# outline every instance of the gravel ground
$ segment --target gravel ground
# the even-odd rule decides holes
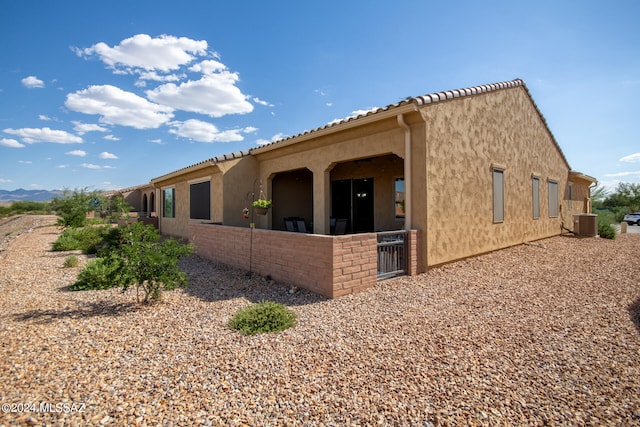
[[[640,425],[640,235],[624,235],[615,240],[557,237],[442,266],[417,277],[389,279],[364,292],[332,300],[256,278],[248,280],[242,271],[215,266],[193,255],[182,262],[191,279],[190,288],[166,293],[163,303],[152,306],[136,306],[134,290],[123,294],[119,290],[68,292],[80,267],[68,269],[61,267],[68,254],[49,251],[60,230],[52,226],[40,226],[11,240],[0,256],[0,402],[22,412],[0,412],[0,425],[386,425]],[[225,327],[235,310],[263,298],[285,303],[299,315],[298,326],[280,333],[245,337]]]

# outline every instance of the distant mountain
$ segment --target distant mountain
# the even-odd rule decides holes
[[[49,201],[58,196],[62,195],[62,190],[54,190],[50,191],[46,190],[34,190],[18,189],[16,190],[0,190],[0,202],[29,201],[34,201],[38,202]]]

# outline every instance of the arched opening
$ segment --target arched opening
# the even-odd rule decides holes
[[[156,212],[155,197],[155,192],[151,192],[150,194],[149,201],[149,208],[150,216],[156,216]]]

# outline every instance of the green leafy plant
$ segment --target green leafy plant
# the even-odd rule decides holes
[[[82,250],[88,253],[96,253],[109,234],[111,228],[104,226],[86,226],[88,227],[76,228],[67,228],[61,233],[53,244],[53,250],[56,251]]]
[[[122,220],[128,218],[128,213],[132,211],[133,207],[128,203],[122,195],[115,195],[110,201],[110,206],[109,208],[111,212],[111,219],[116,220]]]
[[[63,190],[63,197],[57,197],[52,200],[51,205],[52,210],[59,216],[58,225],[65,227],[83,227],[86,223],[87,213],[95,209],[91,203],[97,196],[97,192],[89,192],[86,188],[82,188],[71,191],[67,189]]]
[[[104,258],[96,258],[96,259],[89,261],[80,272],[75,283],[69,288],[74,291],[106,289],[118,286],[118,283],[113,280],[113,278],[116,274],[116,272],[120,265],[117,261]]]
[[[191,245],[183,244],[174,239],[168,239],[161,241],[159,233],[153,226],[140,223],[133,223],[110,231],[106,237],[104,247],[98,251],[98,259],[88,264],[78,277],[78,282],[71,288],[75,290],[88,289],[102,289],[115,286],[121,286],[124,292],[132,286],[136,286],[136,295],[139,303],[142,293],[142,302],[147,303],[161,299],[162,291],[174,289],[179,286],[186,287],[188,283],[188,277],[178,266],[179,260],[190,253],[192,249]]]
[[[614,227],[610,223],[604,222],[599,222],[598,225],[598,233],[601,238],[612,239],[612,240],[616,238],[616,231]]]
[[[76,267],[79,265],[79,261],[77,257],[75,255],[71,255],[64,260],[63,266],[66,268],[71,268]]]
[[[272,201],[270,200],[262,199],[258,199],[254,201],[253,200],[252,205],[253,207],[262,208],[270,208],[272,204]]]
[[[263,301],[241,309],[229,320],[228,324],[230,328],[237,330],[243,334],[250,335],[261,333],[275,332],[284,330],[294,326],[296,322],[296,314],[281,304],[270,301]]]

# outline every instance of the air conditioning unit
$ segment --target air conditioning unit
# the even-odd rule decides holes
[[[583,214],[574,215],[574,231],[578,236],[593,237],[598,236],[598,218],[596,214],[589,214],[585,213]]]

